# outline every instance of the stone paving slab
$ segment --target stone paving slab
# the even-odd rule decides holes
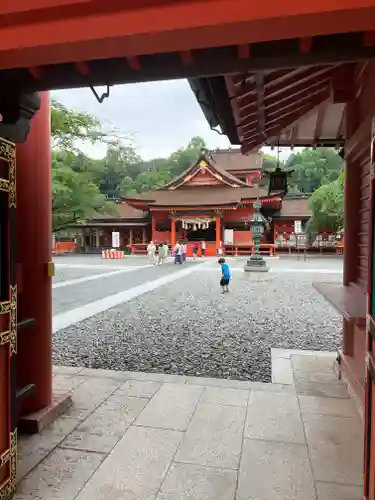
[[[242,407],[211,405],[200,403],[197,408],[187,430],[180,448],[176,456],[176,461],[180,462],[193,463],[198,465],[229,469],[238,469],[242,446],[243,432],[246,413],[246,409]]]
[[[152,267],[146,266],[142,268],[133,269],[129,268],[128,272],[112,275],[106,279],[106,273],[112,273],[116,270],[109,268],[107,272],[103,269],[97,270],[93,268],[90,274],[103,274],[99,281],[84,281],[74,286],[53,289],[53,315],[58,314],[76,308],[117,293],[122,292],[143,284],[151,280],[155,280],[161,277],[169,275],[181,270],[182,265],[178,267],[171,264],[167,264],[163,266],[156,266]],[[196,263],[185,263],[184,268],[195,267]]]
[[[153,500],[157,495],[175,453],[182,439],[182,433],[174,430],[147,428],[132,426],[120,441],[96,473],[91,478],[77,497],[77,500],[121,500]]]
[[[231,470],[219,469],[188,464],[174,463],[171,467],[158,495],[156,500],[233,500],[235,494],[237,478],[236,472]]]
[[[290,394],[282,394],[284,395],[258,392],[250,393],[247,418],[245,429],[245,437],[255,439],[286,442],[290,443],[305,444],[305,438],[297,396]]]
[[[267,500],[357,500],[361,499],[363,428],[351,399],[299,394],[295,385],[258,383],[190,377],[173,376],[173,383],[170,375],[73,369],[65,367],[54,367],[57,384],[71,384],[73,393],[73,407],[39,435],[20,437],[18,478],[19,484],[14,500]],[[340,381],[321,385],[344,388]],[[324,362],[315,364],[318,369]]]
[[[198,387],[193,387],[185,385],[169,384],[164,384],[151,400],[145,409],[136,420],[135,425],[139,426],[179,430],[183,431],[187,429],[188,424],[197,404],[202,392],[202,388]]]
[[[287,443],[280,443],[245,439],[240,469],[237,496],[237,500],[316,500],[313,477],[310,465],[307,447],[302,445]]]

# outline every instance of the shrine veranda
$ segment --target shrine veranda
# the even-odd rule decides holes
[[[220,271],[216,259],[189,261],[182,266],[174,265],[171,260],[163,266],[149,266],[144,256],[129,257],[123,261],[105,261],[96,256],[56,257],[56,274],[53,287],[53,364],[68,365],[104,369],[155,372],[271,382],[270,347],[313,349],[335,351],[341,344],[341,318],[312,287],[312,282],[317,280],[341,283],[342,277],[342,260],[336,257],[299,259],[294,257],[269,260],[270,272],[265,275],[243,273],[245,257],[227,258],[232,271],[231,292],[224,296],[220,294],[219,285]]]

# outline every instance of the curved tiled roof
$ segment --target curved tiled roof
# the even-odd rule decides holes
[[[223,185],[224,186],[198,186],[193,188],[189,187],[181,187],[175,190],[158,190],[140,195],[136,197],[126,198],[125,201],[130,204],[134,203],[137,204],[142,201],[149,206],[164,206],[168,207],[175,206],[187,207],[192,206],[212,206],[238,204],[245,200],[250,200],[258,198],[269,198],[268,192],[260,188],[247,186],[235,188]]]
[[[253,153],[247,155],[243,155],[240,150],[241,149],[235,150],[227,149],[229,150],[217,150],[209,153],[216,164],[216,165],[228,172],[235,171],[241,172],[252,171],[257,171],[262,169],[263,163],[263,154],[261,151]]]
[[[298,198],[292,199],[294,198],[288,199],[287,197],[283,199],[282,206],[279,216],[281,218],[285,217],[286,218],[294,218],[299,217],[302,219],[306,219],[311,217],[312,213],[308,206],[309,198]]]
[[[207,165],[208,170],[212,172],[211,173],[220,175],[225,183],[237,186],[246,186],[246,183],[245,183],[233,175],[224,168],[224,164],[217,163],[212,157],[211,153],[202,153],[192,164],[179,175],[170,182],[161,188],[160,190],[170,189],[174,187],[177,187],[183,184],[185,178],[189,175],[193,175],[200,167],[200,164],[203,160]]]

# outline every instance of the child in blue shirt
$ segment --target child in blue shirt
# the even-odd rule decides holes
[[[222,293],[229,292],[229,286],[230,278],[231,278],[229,265],[226,262],[224,258],[219,258],[218,262],[221,266],[222,275],[221,276],[220,285],[222,288]]]

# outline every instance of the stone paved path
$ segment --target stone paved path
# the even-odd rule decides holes
[[[274,377],[284,376],[288,369],[293,377],[285,384],[265,384],[252,382],[64,367],[55,367],[54,386],[60,390],[72,390],[74,405],[39,436],[22,437],[19,450],[18,487],[14,500],[284,500],[359,500],[362,496],[362,425],[354,405],[341,382],[336,379],[332,367],[334,355],[315,353],[288,353],[277,351],[274,358],[287,360],[288,367],[274,369]]]

